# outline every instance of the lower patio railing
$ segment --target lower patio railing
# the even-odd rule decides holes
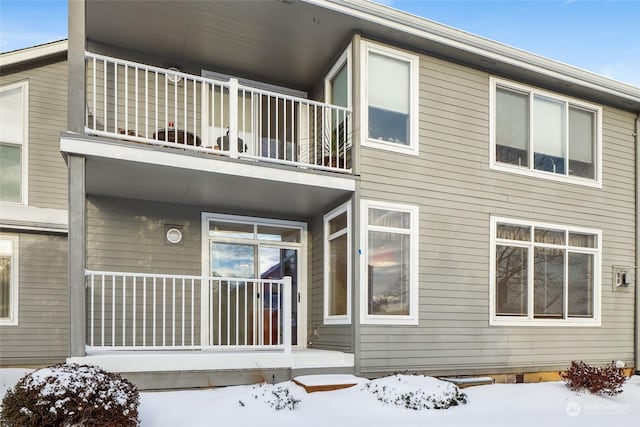
[[[87,346],[100,350],[166,350],[211,349],[265,349],[291,351],[291,277],[285,277],[280,280],[209,277],[184,275],[150,274],[86,270],[87,304]]]

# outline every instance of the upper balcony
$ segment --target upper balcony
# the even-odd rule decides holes
[[[352,144],[350,109],[262,88],[257,81],[251,86],[240,83],[237,79],[216,75],[217,79],[199,76],[92,53],[86,53],[86,110],[84,130],[86,134],[209,154],[214,156],[274,163],[301,168],[350,173]]]

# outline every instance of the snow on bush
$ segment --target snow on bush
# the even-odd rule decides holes
[[[301,401],[295,398],[289,389],[284,385],[275,385],[264,383],[253,385],[252,390],[252,397],[256,400],[261,400],[266,404],[276,410],[281,410],[285,409],[294,411]],[[246,406],[245,402],[239,401],[240,406]]]
[[[362,389],[373,394],[380,402],[413,410],[436,409],[443,409],[467,403],[467,396],[454,384],[431,377],[420,375],[404,375],[399,374],[378,379],[365,384]]]
[[[136,387],[119,375],[107,372],[95,366],[72,364],[59,364],[50,367],[37,370],[22,377],[13,389],[7,392],[2,402],[2,412],[0,416],[0,424],[8,426],[139,426],[138,413],[139,395]]]
[[[609,365],[600,368],[589,365],[581,361],[572,361],[569,369],[562,373],[562,377],[565,381],[565,384],[572,390],[576,391],[587,390],[594,394],[608,395],[612,396],[620,393],[624,390],[622,387],[626,379],[623,371],[624,363],[611,362]]]

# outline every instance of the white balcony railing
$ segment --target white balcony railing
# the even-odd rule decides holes
[[[85,133],[239,158],[281,163],[294,166],[344,172],[351,172],[351,111],[346,108],[241,85],[237,80],[220,81],[86,52],[87,107]]]
[[[291,277],[286,277],[281,280],[225,278],[177,275],[129,273],[86,270],[87,299],[87,346],[97,349],[110,350],[169,350],[202,349],[267,349],[291,352]]]

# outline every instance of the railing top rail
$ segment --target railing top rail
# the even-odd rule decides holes
[[[169,74],[178,76],[187,79],[198,81],[204,83],[212,83],[227,87],[229,86],[229,82],[220,81],[178,71],[171,70],[146,64],[139,63],[132,61],[89,52],[85,50],[85,58],[96,59],[104,61],[116,63],[120,65],[126,65],[132,67],[141,68],[150,71],[157,72],[163,74]]]
[[[142,273],[124,272],[91,270],[87,269],[85,272],[85,276],[97,275],[100,276],[138,277],[143,278],[178,279],[192,280],[219,281],[242,282],[256,282],[279,283],[285,283],[285,279],[240,278],[222,277],[206,276],[186,275],[164,274]]]
[[[123,59],[108,56],[85,51],[85,58],[94,59],[105,61],[142,69],[163,74],[169,74],[178,76],[190,80],[208,84],[213,84],[229,88],[232,84],[228,81],[224,81],[195,75],[154,66]],[[261,95],[271,96],[286,100],[298,102],[318,107],[329,108],[347,113],[351,112],[350,108],[338,106],[323,102],[289,95],[281,93],[239,84],[238,88],[245,91],[255,93]]]

